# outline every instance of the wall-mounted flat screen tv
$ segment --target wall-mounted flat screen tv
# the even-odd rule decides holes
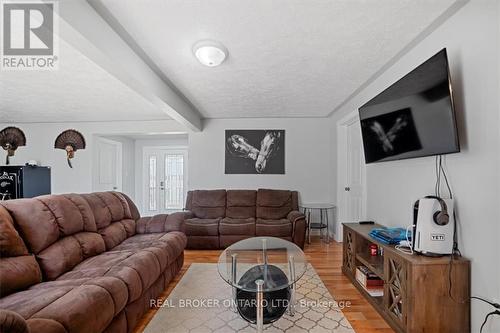
[[[443,49],[375,97],[359,108],[361,127],[366,163],[386,161],[452,153],[460,151],[452,93],[446,49]]]

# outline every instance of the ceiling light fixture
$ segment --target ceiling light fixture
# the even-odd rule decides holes
[[[228,52],[226,48],[220,43],[214,41],[204,40],[196,43],[193,48],[193,52],[196,57],[200,63],[206,66],[213,67],[220,65],[227,58]]]

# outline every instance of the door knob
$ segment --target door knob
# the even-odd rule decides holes
[[[345,191],[350,191],[350,187],[345,187],[345,189],[344,187]]]

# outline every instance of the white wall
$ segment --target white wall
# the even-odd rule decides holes
[[[244,189],[273,188],[299,190],[302,202],[331,202],[331,183],[330,130],[328,122],[320,118],[289,118],[255,119],[212,119],[205,122],[203,132],[189,134],[189,189],[210,189],[221,188],[232,189],[239,188]],[[285,175],[224,175],[225,146],[225,129],[285,129]]]
[[[344,115],[356,109],[415,67],[444,47],[448,50],[456,104],[462,152],[446,156],[447,166],[456,200],[459,222],[459,245],[463,255],[472,261],[472,294],[500,301],[500,251],[498,247],[500,231],[499,160],[500,145],[498,132],[500,121],[498,68],[500,31],[498,25],[499,17],[497,0],[477,0],[468,3],[386,71],[332,116],[332,128],[335,132],[336,122]],[[422,196],[433,193],[434,179],[434,159],[431,157],[367,165],[367,217],[387,226],[406,226],[412,222],[412,203]],[[472,332],[478,332],[484,315],[492,309],[472,300]],[[500,332],[500,318],[493,316],[483,332]]]
[[[93,138],[97,135],[122,135],[128,133],[143,133],[150,132],[161,133],[171,131],[186,131],[183,127],[174,121],[167,120],[165,121],[142,121],[90,122],[68,123],[26,123],[16,124],[0,123],[0,129],[9,126],[16,126],[22,129],[27,139],[27,146],[18,148],[15,156],[11,161],[11,165],[22,164],[31,159],[37,160],[42,165],[52,167],[52,193],[87,192],[92,192],[92,161],[94,142]],[[87,146],[85,150],[77,152],[73,161],[73,170],[67,166],[65,151],[53,148],[55,139],[61,131],[72,128],[78,130],[85,136]],[[129,184],[126,191],[131,191],[134,186]],[[0,163],[4,164],[4,158],[0,158]],[[135,196],[132,191],[128,195]]]

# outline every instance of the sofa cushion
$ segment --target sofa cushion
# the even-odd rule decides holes
[[[105,251],[105,244],[103,238],[99,234],[91,232],[83,232],[72,235],[78,243],[81,253],[83,260],[88,258],[99,254]]]
[[[104,252],[105,248],[104,242],[98,233],[82,232],[71,236],[65,237],[47,248],[38,254],[37,258],[40,264],[43,268],[45,277],[49,280],[53,280],[62,274],[70,270],[85,259],[98,254]]]
[[[4,207],[0,205],[0,257],[20,256],[27,255],[28,251],[24,242],[18,233],[14,226],[14,222],[12,218],[8,212]]]
[[[285,190],[279,190],[259,189],[257,192],[257,207],[256,212],[257,218],[268,219],[281,219],[285,218],[289,212],[293,210],[293,205],[292,192]]]
[[[161,233],[165,232],[165,229],[167,224],[168,214],[158,214],[154,216],[143,217],[138,220],[136,224],[136,232],[140,234],[155,233]]]
[[[184,233],[180,232],[172,232],[165,234],[158,233],[152,234],[142,234],[136,235],[126,240],[111,251],[134,251],[143,250],[148,251],[154,254],[160,264],[162,272],[168,265],[171,264],[182,254],[187,243],[187,239]]]
[[[106,249],[108,250],[112,249],[119,244],[124,241],[127,237],[127,232],[124,225],[120,222],[116,222],[109,225],[100,229],[99,228],[99,233],[102,237],[104,241]]]
[[[118,278],[126,284],[129,296],[128,303],[132,302],[139,298],[144,291],[148,289],[163,272],[166,268],[176,261],[178,257],[182,254],[187,242],[186,236],[180,232],[171,232],[166,234],[157,233],[155,234],[135,235],[114,248],[114,249],[88,259],[73,268],[73,270],[59,277],[57,281],[72,280],[105,276]]]
[[[74,288],[84,285],[94,285],[99,286],[106,290],[112,297],[115,305],[114,309],[115,315],[123,309],[127,303],[128,299],[128,292],[126,284],[121,280],[119,278],[102,276],[104,277],[84,278],[78,279],[58,280],[45,282],[37,284],[31,287],[30,290],[44,290],[54,288],[65,288],[69,287]]]
[[[106,252],[97,256],[90,258],[82,263],[71,271],[59,277],[58,281],[69,280],[77,280],[85,278],[95,278],[104,276],[116,278],[124,282],[127,287],[128,293],[128,302],[138,299],[142,293],[159,275],[159,264],[151,253],[143,251],[131,252],[133,251],[115,251],[111,252]]]
[[[242,235],[255,236],[255,219],[253,218],[239,219],[226,217],[220,221],[219,228],[219,235]]]
[[[258,218],[256,222],[256,236],[261,236],[284,237],[290,237],[292,234],[292,223],[287,219],[280,219],[274,220],[262,219]]]
[[[118,264],[110,268],[108,272],[106,272],[105,276],[109,276],[116,277],[124,281],[127,286],[129,293],[129,303],[134,301],[140,297],[158,278],[162,274],[160,263],[156,258],[156,254],[146,250],[140,250],[134,252],[126,251],[129,255],[128,257]]]
[[[70,271],[58,277],[56,281],[65,280],[72,280],[84,278],[94,278],[104,276],[108,272],[111,267],[118,265],[132,254],[132,251],[107,251],[99,255],[89,258],[85,260],[76,266]]]
[[[219,225],[221,218],[207,219],[195,218],[185,220],[185,232],[187,236],[219,236]]]
[[[51,195],[49,196],[43,196],[31,199],[23,199],[7,201],[1,204],[7,209],[14,220],[28,246],[33,253],[37,254],[63,237],[68,236],[81,231],[95,232],[97,230],[91,211],[87,204],[86,210],[81,207],[86,205],[84,200],[75,195]],[[75,205],[75,200],[78,201],[79,206]]]
[[[95,215],[88,203],[80,194],[64,194],[62,196],[71,202],[73,206],[77,209],[82,219],[84,227],[83,230],[90,232],[94,232],[98,230],[97,229],[95,218]]]
[[[0,297],[8,295],[15,291],[22,290],[42,281],[42,275],[38,264],[33,255],[24,255],[26,256],[21,256],[0,258]]]
[[[131,214],[131,218],[135,221],[136,221],[141,217],[138,209],[134,202],[132,201],[130,197],[123,193],[119,193],[127,202]]]
[[[21,315],[26,320],[51,303],[67,294],[75,286],[65,286],[65,287],[41,289],[42,288],[24,290],[0,299],[0,308],[14,311]]]
[[[208,219],[223,217],[225,216],[226,200],[226,190],[197,190],[192,192],[192,196],[191,209],[195,216],[199,218]]]
[[[253,190],[228,190],[227,193],[226,217],[235,218],[248,218],[256,216],[256,198],[257,192]]]
[[[52,319],[38,318],[33,318],[35,319],[31,319],[27,320],[27,324],[29,328],[29,332],[37,332],[58,333],[68,333],[65,327],[60,323]]]
[[[78,241],[73,237],[66,237],[40,252],[37,256],[41,266],[43,267],[45,277],[49,280],[52,280],[56,278],[60,275],[70,270],[83,260],[82,252],[80,249]]]
[[[124,219],[132,219],[132,215],[129,207],[127,201],[124,196],[117,192],[94,192],[96,193],[83,194],[81,195],[88,203],[94,213],[96,224],[98,229],[104,228],[113,222],[120,221]]]
[[[187,240],[186,235],[182,232],[175,231],[167,233],[139,234],[127,239],[113,250],[130,250],[145,249],[151,247],[157,247],[166,251],[169,252],[173,249],[172,257],[168,264],[172,263],[184,250]]]
[[[94,213],[96,226],[98,231],[104,239],[105,245],[107,250],[112,249],[127,238],[135,235],[135,221],[133,217],[137,217],[134,210],[134,216],[131,211],[127,199],[121,193],[115,192],[95,192],[97,193],[83,194],[82,196],[88,203]]]
[[[101,253],[105,250],[102,238],[97,232],[97,228],[93,213],[86,200],[79,195],[73,194],[66,195],[54,195],[42,196],[31,199],[24,199],[8,201],[3,204],[14,219],[29,247],[36,256],[41,268],[42,272],[46,279],[52,280],[71,269],[86,258]]]
[[[66,332],[99,332],[103,331],[115,315],[121,312],[127,303],[128,293],[126,285],[118,279],[107,277],[67,281],[62,285],[58,280],[39,284],[29,289],[0,299],[0,308],[11,310],[16,312],[26,319],[30,328],[43,328],[64,327]]]
[[[104,330],[113,319],[115,311],[115,304],[112,295],[105,289],[100,286],[91,284],[87,285],[82,285],[71,289],[63,296],[58,298],[33,315],[32,320],[37,318],[44,319],[53,320],[59,323],[66,328],[68,332],[77,333],[100,332]]]
[[[42,278],[40,268],[34,257],[28,254],[28,251],[24,242],[21,238],[14,226],[13,219],[5,208],[0,205],[0,297],[7,295],[15,291],[25,289],[32,285],[40,282]]]
[[[30,330],[24,318],[15,312],[7,310],[2,310],[0,313],[0,329],[2,332],[21,333],[30,333]],[[37,331],[32,331],[35,332]]]
[[[185,219],[192,218],[193,214],[187,211],[181,212],[176,212],[172,214],[158,214],[154,216],[150,217],[143,217],[136,221],[136,233],[142,234],[149,233],[167,233],[173,231],[179,231],[184,232],[184,223]]]

